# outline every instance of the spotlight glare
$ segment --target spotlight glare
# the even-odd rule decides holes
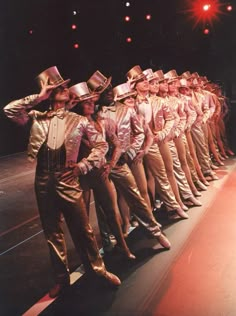
[[[130,2],[126,2],[125,5],[127,7],[131,6],[130,5]]]
[[[233,7],[232,9],[232,5],[228,5],[227,7],[227,11],[232,11]]]
[[[149,14],[146,15],[146,20],[151,20],[151,15]]]
[[[130,21],[130,17],[129,16],[125,16],[125,21],[128,22]]]
[[[132,38],[131,37],[127,37],[126,40],[127,43],[131,43],[132,42]]]
[[[73,12],[73,15],[77,15],[77,11],[75,9]]]
[[[75,49],[78,49],[79,48],[79,44],[77,43],[75,43],[74,46]]]
[[[33,30],[31,28],[29,31],[30,36],[31,35],[33,34]]]
[[[77,29],[77,26],[74,24],[72,24],[71,27],[73,30]]]
[[[210,9],[211,5],[209,4],[205,4],[204,6],[203,4],[203,9],[204,11],[208,11]]]

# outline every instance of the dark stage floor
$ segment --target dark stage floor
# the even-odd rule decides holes
[[[207,192],[203,192],[200,199],[203,203],[202,207],[193,208],[189,211],[190,219],[173,223],[166,221],[160,212],[156,214],[158,220],[162,223],[166,234],[172,243],[172,248],[169,252],[162,250],[154,240],[148,238],[140,228],[136,229],[128,236],[128,244],[137,257],[136,261],[132,263],[124,261],[118,254],[111,257],[105,257],[105,261],[108,268],[119,276],[123,282],[118,290],[113,290],[86,278],[78,268],[80,264],[80,260],[75,252],[71,240],[66,230],[69,261],[70,262],[72,285],[63,297],[53,300],[48,297],[47,292],[53,281],[52,279],[48,251],[38,216],[33,188],[34,166],[27,161],[25,152],[0,158],[1,175],[0,182],[0,315],[24,315],[32,316],[36,315],[119,316],[219,316],[223,315],[232,316],[236,315],[236,255],[235,251],[236,231],[235,227],[236,219],[236,158],[228,159],[225,164],[217,173],[220,179],[211,183]],[[91,206],[91,222],[97,235],[96,218],[92,201]]]

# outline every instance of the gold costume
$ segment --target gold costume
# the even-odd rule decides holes
[[[48,112],[41,112],[33,110],[28,115],[27,110],[38,104],[38,95],[32,95],[23,99],[11,102],[4,109],[7,116],[13,120],[21,124],[25,124],[31,116],[33,121],[29,140],[28,153],[30,160],[37,158],[37,164],[35,180],[35,189],[41,222],[49,248],[56,281],[60,283],[69,278],[69,274],[64,236],[62,228],[62,214],[67,224],[76,248],[80,255],[86,270],[93,271],[97,274],[105,276],[106,270],[98,249],[94,234],[89,222],[81,188],[73,172],[72,166],[76,165],[76,162],[81,174],[85,174],[95,167],[100,167],[108,147],[106,142],[89,123],[87,119],[74,113],[65,111],[61,118],[64,122],[65,129],[64,142],[61,147],[55,150],[48,147],[47,138],[49,133],[50,125],[54,113]],[[85,133],[90,141],[94,145],[90,155],[77,163],[77,158],[80,146],[81,138]]]

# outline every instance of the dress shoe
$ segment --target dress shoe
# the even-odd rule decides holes
[[[181,218],[184,219],[188,219],[189,217],[188,215],[183,209],[179,208],[177,209],[172,211],[168,211],[168,215],[169,219],[177,219]]]
[[[162,232],[161,235],[157,237],[157,238],[159,242],[163,248],[169,249],[171,248],[171,244],[169,240],[167,238]]]
[[[59,296],[60,294],[61,296],[70,285],[69,281],[64,283],[56,283],[49,291],[49,295],[51,298],[55,298]]]
[[[200,197],[201,195],[201,193],[200,192],[196,190],[196,191],[193,192],[194,196],[196,197]]]
[[[199,180],[195,182],[195,185],[200,189],[203,191],[206,191],[207,190],[207,186],[203,184],[200,180]]]
[[[197,199],[193,196],[187,199],[186,200],[187,204],[188,202],[192,203],[189,205],[194,206],[202,206],[202,203]]]
[[[190,209],[184,204],[182,204],[181,207],[184,211],[188,211]]]
[[[228,149],[226,151],[229,156],[234,156],[235,154],[232,150]]]
[[[126,248],[122,247],[118,245],[117,244],[114,248],[114,252],[120,253],[125,259],[131,260],[135,260],[136,258],[134,254],[132,254],[128,247]]]
[[[101,275],[97,275],[100,277],[98,278],[101,278],[107,283],[110,285],[117,287],[121,285],[121,281],[120,280],[116,275],[111,273],[112,272],[105,271],[105,273]]]
[[[212,170],[216,170],[220,168],[219,167],[213,164],[211,164],[211,168]]]

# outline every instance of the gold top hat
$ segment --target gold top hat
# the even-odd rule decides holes
[[[199,72],[194,72],[194,74],[193,72],[191,76],[194,78],[199,79],[200,77],[198,73]]]
[[[155,74],[158,78],[159,82],[166,80],[164,76],[164,74],[162,70],[158,70],[154,72]]]
[[[192,77],[190,72],[188,71],[184,72],[181,76],[183,78],[187,79],[187,80],[191,78]]]
[[[112,77],[106,78],[99,70],[95,71],[93,75],[88,79],[87,84],[90,90],[93,92],[101,93],[110,85]]]
[[[121,84],[113,88],[114,97],[114,101],[118,101],[130,96],[136,95],[136,91],[132,90],[129,82],[127,82],[122,84]]]
[[[158,78],[157,74],[155,74],[151,68],[144,70],[143,73],[146,77],[148,81],[151,81],[155,79],[159,80],[159,76]]]
[[[88,87],[86,82],[82,82],[77,84],[69,88],[69,92],[75,95],[78,102],[84,101],[89,99],[94,98],[94,94],[90,92],[89,88]]]
[[[64,80],[61,76],[56,66],[53,66],[49,68],[40,73],[36,78],[38,84],[41,89],[42,85],[43,84],[47,83],[49,85],[55,85],[55,89],[56,88],[62,85],[62,86],[65,85],[70,82],[70,79]]]
[[[141,68],[139,65],[136,65],[127,72],[126,76],[128,80],[128,82],[133,83],[139,80],[146,78],[146,77]]]
[[[200,87],[201,85],[198,80],[197,78],[194,78],[191,84],[191,87],[194,88]]]
[[[187,82],[188,81],[184,78],[180,79],[179,83],[180,81],[180,87],[178,88],[189,88]]]
[[[179,77],[176,71],[177,70],[170,70],[170,71],[165,74],[164,73],[164,78],[168,80],[168,84],[169,83],[178,79],[179,79]]]

